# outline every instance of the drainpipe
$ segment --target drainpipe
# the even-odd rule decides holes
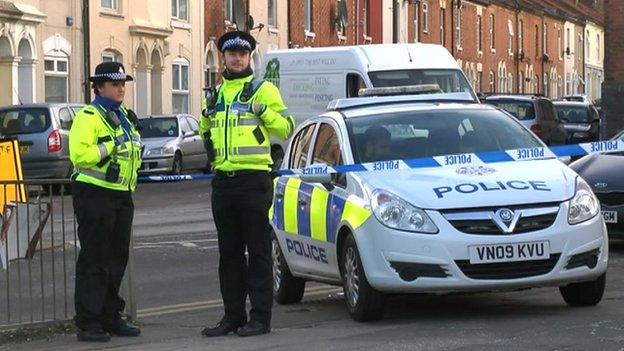
[[[393,21],[393,43],[398,43],[399,35],[398,31],[399,29],[398,19],[399,15],[399,11],[398,5],[396,0],[392,0]]]
[[[514,52],[514,62],[516,65],[516,78],[518,82],[520,79],[520,67],[521,63],[519,55],[521,47],[520,35],[519,26],[519,14],[521,10],[520,4],[519,4],[518,0],[515,0],[516,5],[515,16],[515,23],[516,39],[517,45],[516,52]],[[518,89],[517,93],[520,94],[522,93],[522,89],[524,86],[524,81],[522,81],[520,86],[516,86]],[[526,77],[526,71],[524,75]],[[523,35],[524,38],[524,32]]]
[[[87,78],[90,76],[90,28],[89,5],[89,0],[82,0],[82,10],[83,32],[83,60],[84,80],[83,84],[84,92],[84,101],[86,104],[90,103],[91,97],[91,92],[89,83]]]

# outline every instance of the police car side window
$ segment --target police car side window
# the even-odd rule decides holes
[[[311,124],[299,132],[295,137],[293,141],[289,168],[304,168],[306,165],[308,152],[310,147],[311,141],[314,131],[316,124]]]
[[[342,165],[343,161],[342,160],[339,139],[335,130],[330,124],[323,123],[320,128],[317,137],[313,154],[313,164],[326,164],[331,166]]]

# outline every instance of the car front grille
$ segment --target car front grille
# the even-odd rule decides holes
[[[472,279],[486,280],[509,279],[515,279],[543,275],[549,273],[555,266],[560,258],[561,254],[551,254],[549,259],[541,260],[537,260],[514,262],[495,263],[475,264],[471,264],[469,260],[455,260],[456,264],[465,275]]]
[[[497,211],[503,208],[491,208],[459,210],[447,211],[442,213],[452,226],[459,231],[468,234],[488,235],[521,234],[546,229],[553,225],[557,217],[559,210],[559,204],[548,204],[534,207],[504,207],[514,213],[518,213],[517,221],[514,227],[509,229],[510,221],[504,221],[498,217]]]
[[[611,206],[617,206],[624,205],[624,192],[612,192],[604,193],[596,192],[595,194],[602,205]]]

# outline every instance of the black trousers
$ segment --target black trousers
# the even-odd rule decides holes
[[[245,304],[248,294],[251,304],[249,319],[270,325],[272,301],[272,265],[270,227],[268,216],[268,212],[272,198],[272,179],[268,172],[240,173],[233,177],[217,176],[212,182],[212,207],[213,215],[218,232],[219,254],[220,252],[219,269],[220,286],[225,309],[224,320],[235,323],[244,323],[247,319]],[[246,248],[248,253],[248,260],[245,256]]]
[[[126,303],[118,294],[128,261],[131,232],[134,210],[134,206],[130,192],[120,192],[74,181],[72,185],[74,211],[77,219],[78,227],[78,232],[81,248],[76,266],[75,289],[75,309],[76,315],[74,319],[77,327],[84,330],[113,324],[119,322]]]

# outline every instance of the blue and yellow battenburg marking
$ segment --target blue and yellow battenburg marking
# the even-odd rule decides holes
[[[331,193],[321,188],[303,182],[299,179],[292,177],[280,177],[275,180],[275,194],[273,204],[269,213],[269,217],[276,229],[281,230],[289,234],[304,236],[321,242],[336,243],[336,234],[341,223],[348,223],[354,231],[361,226],[373,213],[365,207],[362,201],[352,195],[345,199]]]

